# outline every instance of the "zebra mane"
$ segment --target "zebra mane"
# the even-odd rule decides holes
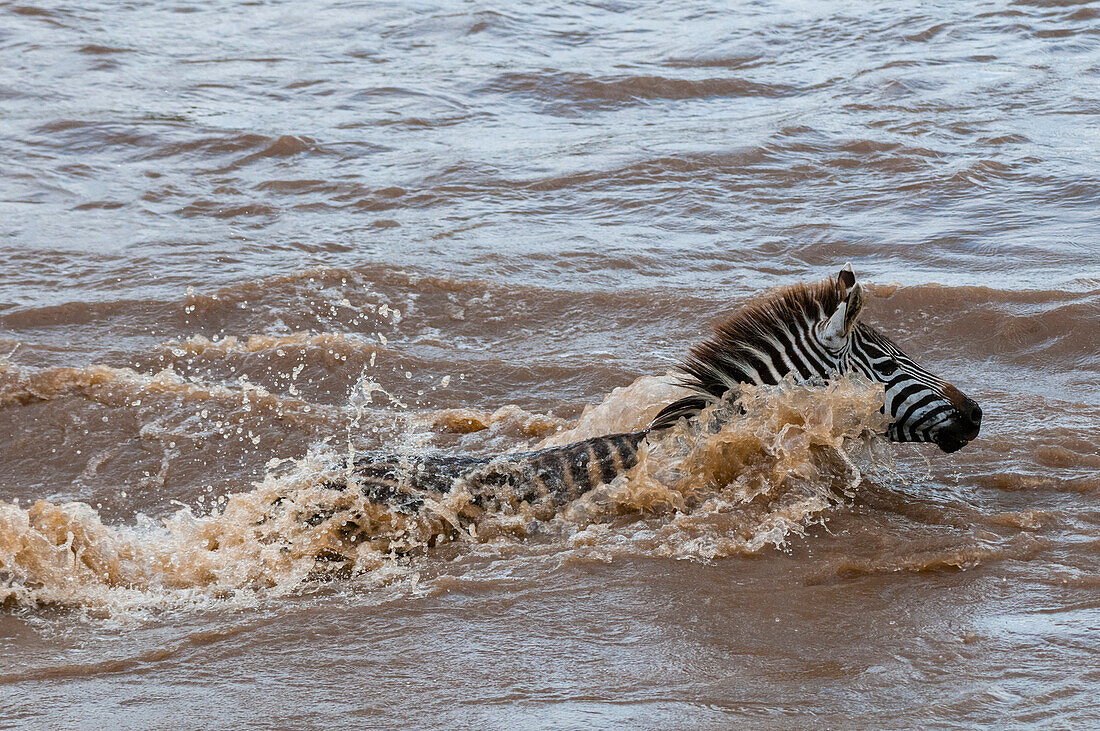
[[[672,426],[679,418],[692,416],[742,383],[759,382],[760,378],[769,379],[771,374],[758,367],[776,347],[778,333],[798,333],[806,322],[814,322],[833,313],[841,303],[841,290],[836,279],[831,277],[818,282],[794,284],[777,288],[749,303],[714,327],[714,334],[708,339],[692,347],[687,357],[679,367],[681,374],[678,384],[697,392],[669,405],[657,415],[649,428],[656,429]]]

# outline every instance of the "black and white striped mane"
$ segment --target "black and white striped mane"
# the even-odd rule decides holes
[[[847,282],[831,278],[811,283],[801,283],[780,287],[747,303],[735,313],[714,327],[714,333],[710,338],[693,346],[679,368],[681,374],[678,384],[697,392],[665,407],[652,422],[651,429],[671,427],[680,417],[691,417],[744,383],[777,384],[786,373],[778,373],[774,364],[787,360],[792,363],[802,379],[814,378],[814,370],[805,365],[788,343],[798,341],[799,350],[816,348],[803,334],[808,324],[827,318],[842,302],[840,283],[850,287],[855,283],[853,278]],[[842,271],[841,278],[850,273]]]

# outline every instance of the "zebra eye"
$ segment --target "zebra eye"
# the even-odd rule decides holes
[[[875,365],[875,370],[881,375],[888,376],[896,372],[899,367],[896,361],[891,358]]]

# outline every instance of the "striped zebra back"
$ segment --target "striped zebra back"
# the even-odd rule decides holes
[[[354,481],[366,497],[404,512],[416,512],[422,507],[426,496],[450,493],[458,484],[470,491],[473,504],[488,509],[494,501],[533,503],[548,498],[554,505],[562,505],[632,469],[638,462],[638,452],[649,431],[600,436],[563,446],[536,451],[481,458],[441,455],[405,456],[365,455],[356,459],[352,468]],[[348,486],[345,478],[337,478],[324,485],[329,489],[344,490]]]

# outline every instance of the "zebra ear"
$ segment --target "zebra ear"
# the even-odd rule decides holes
[[[845,299],[849,290],[854,286],[856,281],[851,262],[847,262],[838,274],[837,279],[841,299]]]
[[[846,296],[837,309],[825,324],[822,332],[824,340],[827,345],[834,345],[838,347],[846,341],[861,311],[864,300],[862,287],[854,281],[854,274],[851,288],[847,291]],[[843,284],[843,277],[840,282]]]

